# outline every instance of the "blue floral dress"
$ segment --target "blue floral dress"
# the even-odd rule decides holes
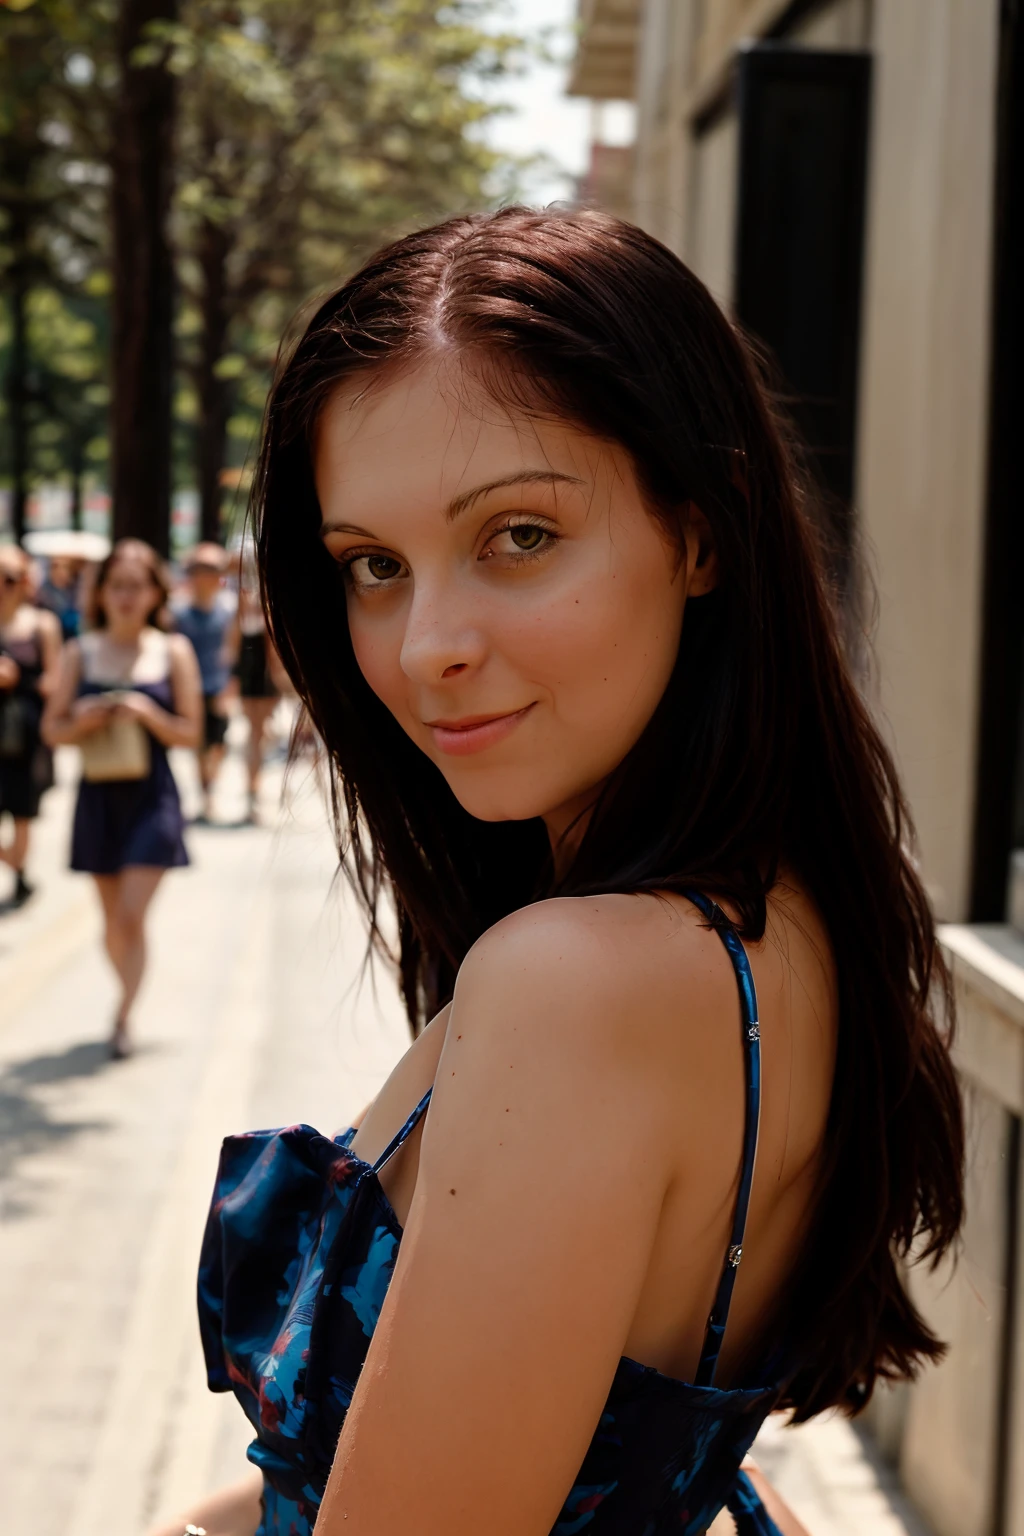
[[[209,1384],[213,1391],[234,1391],[256,1433],[247,1455],[264,1477],[263,1518],[256,1536],[311,1536],[339,1437],[396,1263],[403,1231],[377,1177],[428,1108],[429,1091],[377,1162],[370,1166],[351,1151],[352,1130],[330,1140],[306,1125],[229,1137],[224,1144],[199,1267],[199,1313]],[[741,1176],[731,1238],[694,1383],[683,1382],[625,1357],[620,1361],[585,1459],[550,1536],[699,1536],[726,1505],[742,1536],[781,1536],[739,1465],[780,1394],[787,1372],[769,1368],[758,1385],[721,1391],[713,1385],[742,1245],[753,1174],[760,1106],[760,1054],[755,991],[744,947],[718,908],[700,893],[687,893],[716,929],[730,955],[739,984],[746,1079],[746,1115]],[[488,1529],[487,1511],[480,1511],[480,1531]]]

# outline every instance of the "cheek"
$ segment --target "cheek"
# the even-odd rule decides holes
[[[605,734],[610,727],[618,735],[638,735],[664,691],[678,651],[683,602],[679,586],[671,583],[664,564],[602,567],[532,612],[527,622],[520,615],[508,634],[508,652],[518,657],[523,668],[550,687],[557,715],[568,725]]]
[[[402,717],[405,692],[401,664],[401,651],[404,631],[401,624],[396,622],[382,622],[379,615],[372,621],[351,601],[348,605],[349,632],[356,662],[369,687],[396,716]]]

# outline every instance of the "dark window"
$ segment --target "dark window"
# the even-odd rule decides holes
[[[990,429],[980,699],[980,725],[974,833],[974,871],[971,912],[974,921],[999,921],[1004,917],[1010,851],[1024,846],[1024,513],[1021,470],[1022,412],[1021,370],[1024,365],[1024,197],[1024,8],[1020,0],[1005,0],[1002,6],[998,95]]]
[[[867,135],[871,61],[868,53],[808,50],[781,43],[765,43],[740,52],[738,64],[740,151],[735,303],[737,319],[769,347],[782,374],[784,399],[807,446],[819,479],[835,501],[840,540],[845,539],[853,482]]]

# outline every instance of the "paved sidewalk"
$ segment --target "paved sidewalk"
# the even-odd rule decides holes
[[[37,985],[98,933],[98,917],[88,880],[68,870],[70,816],[72,812],[78,753],[73,749],[62,749],[57,755],[57,786],[44,797],[42,813],[33,829],[27,872],[38,892],[21,910],[11,910],[8,902],[14,879],[7,867],[0,864],[0,1029],[7,1018],[12,1018]]]
[[[61,787],[49,797],[33,863],[42,893],[26,910],[0,917],[0,1309],[7,1322],[0,1420],[0,1526],[21,1536],[141,1536],[153,1518],[174,1514],[201,1489],[236,1478],[244,1467],[245,1423],[233,1400],[206,1392],[193,1309],[196,1254],[221,1136],[239,1128],[304,1120],[331,1132],[369,1100],[406,1042],[403,1014],[391,981],[362,977],[363,933],[354,905],[334,875],[334,857],[318,795],[300,771],[287,811],[273,816],[281,771],[268,775],[266,805],[273,828],[190,829],[193,868],[169,875],[155,900],[151,969],[138,1013],[140,1051],[126,1063],[110,1063],[105,1048],[115,991],[102,957],[89,881],[64,873],[73,764],[62,760]],[[850,1427],[835,1419],[791,1431],[769,1425],[755,1452],[815,1536],[921,1536]],[[241,767],[236,751],[227,765],[222,803],[228,815],[240,805]]]

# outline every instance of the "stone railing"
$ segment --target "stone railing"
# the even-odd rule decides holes
[[[914,1268],[910,1287],[924,1314],[950,1347],[946,1360],[911,1386],[878,1394],[865,1417],[885,1456],[897,1464],[906,1490],[938,1536],[1024,1536],[1024,1185],[1020,1126],[1024,1108],[1024,940],[1006,926],[949,926],[941,930],[942,945],[953,970],[958,1014],[955,1056],[964,1091],[968,1144],[967,1216],[959,1258],[933,1275]]]

